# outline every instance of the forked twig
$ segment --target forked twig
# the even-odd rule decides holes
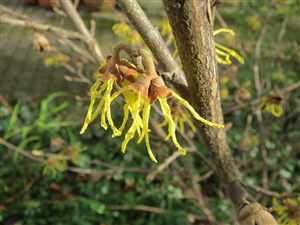
[[[65,11],[68,15],[72,21],[79,32],[85,37],[86,41],[87,44],[91,52],[93,52],[94,55],[98,61],[103,61],[104,59],[103,55],[99,46],[97,42],[94,38],[90,31],[87,28],[78,12],[75,7],[70,0],[60,0],[60,2]]]

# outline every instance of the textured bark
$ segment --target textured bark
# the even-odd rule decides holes
[[[186,75],[192,102],[199,113],[206,118],[219,123],[223,123],[223,118],[221,106],[217,68],[215,57],[213,35],[213,28],[211,20],[210,7],[209,0],[164,0],[165,7],[173,30],[184,71]],[[226,133],[224,129],[218,129],[207,126],[201,126],[202,133],[208,149],[215,164],[217,172],[229,192],[229,196],[237,206],[245,196],[245,193],[239,182],[240,175],[234,161],[226,140]]]

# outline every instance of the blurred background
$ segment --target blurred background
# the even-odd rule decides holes
[[[152,141],[153,148],[158,156],[159,164],[152,163],[147,156],[144,146],[131,142],[125,155],[120,152],[120,140],[111,138],[111,132],[103,130],[97,120],[83,136],[79,134],[89,102],[88,92],[96,71],[100,64],[88,49],[84,39],[56,0],[1,0],[0,5],[0,202],[0,224],[31,225],[49,224],[64,225],[117,225],[170,224],[174,225],[193,224],[236,224],[232,204],[224,194],[218,178],[209,166],[209,157],[198,130],[186,125],[184,132],[192,142],[185,145],[196,150],[184,157],[174,155],[174,149],[158,135],[153,134]],[[244,185],[254,198],[272,209],[280,224],[293,225],[300,224],[300,31],[300,0],[223,0],[217,2],[217,10],[215,14],[215,29],[229,28],[236,32],[234,36],[226,33],[215,36],[216,41],[240,54],[244,59],[244,65],[233,59],[230,65],[219,64],[222,103],[230,147],[243,176]],[[110,54],[115,43],[124,42],[134,46],[144,45],[138,34],[130,25],[115,0],[76,0],[74,4],[91,33],[101,48],[104,57]],[[176,48],[161,0],[139,0],[140,4],[155,26],[160,32],[177,60]],[[113,108],[114,119],[121,122],[122,116],[117,103]]]

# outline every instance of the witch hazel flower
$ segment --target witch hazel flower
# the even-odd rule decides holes
[[[83,134],[91,123],[98,117],[100,117],[101,126],[105,129],[111,128],[113,137],[124,135],[123,141],[121,145],[121,151],[125,153],[130,141],[136,138],[138,143],[144,142],[149,156],[152,161],[158,162],[151,148],[149,121],[151,118],[151,110],[156,101],[160,106],[164,121],[163,123],[167,130],[167,135],[166,140],[171,140],[177,149],[182,155],[186,155],[186,150],[179,142],[177,138],[177,123],[178,119],[174,119],[169,103],[170,100],[175,101],[175,103],[186,110],[194,119],[199,121],[208,126],[219,128],[223,128],[225,126],[207,120],[200,116],[188,101],[166,86],[162,78],[157,74],[153,58],[150,52],[144,48],[133,50],[128,46],[124,44],[120,44],[113,48],[113,55],[108,57],[105,64],[101,66],[96,76],[96,80],[90,89],[90,102],[86,116],[80,133]],[[112,118],[111,105],[116,98],[121,98],[123,103],[123,119],[119,127],[116,126]],[[120,57],[120,51],[124,51],[130,56],[130,61]]]

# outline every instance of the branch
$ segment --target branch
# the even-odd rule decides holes
[[[174,84],[174,86],[180,89],[186,88],[187,84],[184,73],[177,63],[172,57],[163,39],[157,30],[153,26],[136,0],[120,0],[121,6],[130,21],[142,37],[145,42],[154,55],[157,60],[162,66],[164,71],[169,72],[164,75]]]
[[[223,123],[223,117],[222,113],[218,81],[217,66],[215,58],[212,22],[207,15],[209,10],[208,0],[204,0],[200,1],[196,0],[180,0],[176,1],[170,0],[164,0],[164,3],[174,35],[185,74],[186,74],[188,84],[194,105],[198,112],[206,118],[218,123]],[[219,176],[222,180],[229,193],[230,198],[236,206],[245,198],[246,193],[240,182],[240,174],[230,151],[226,138],[226,133],[224,129],[217,129],[210,127],[201,125],[202,127],[201,131],[208,149],[215,165],[216,171]]]
[[[35,21],[29,20],[25,15],[15,12],[12,14],[8,8],[1,5],[0,6],[0,23],[7,24],[15,26],[25,27],[40,31],[48,32],[52,32],[57,34],[62,37],[66,38],[83,40],[83,36],[80,34],[76,32],[66,30],[59,27],[54,26],[37,22]],[[17,18],[11,18],[13,17],[19,17]]]
[[[95,175],[99,177],[112,175],[116,173],[117,172],[123,172],[140,173],[144,174],[149,172],[140,168],[135,168],[133,167],[129,168],[125,168],[109,165],[107,165],[108,169],[98,169],[100,170],[89,168],[82,168],[70,166],[67,167],[66,171],[67,171],[79,174],[91,175]],[[0,146],[4,146],[8,151],[15,152],[30,160],[40,164],[44,165],[48,162],[47,161],[41,158],[35,156],[27,150],[19,148],[11,143],[0,137]],[[97,164],[94,160],[91,164]],[[68,160],[70,159],[66,158],[64,159]]]
[[[122,211],[131,210],[141,211],[153,213],[160,214],[166,213],[167,212],[163,209],[155,207],[144,205],[133,205],[135,206],[127,205],[108,205],[107,207],[111,209],[112,210],[118,210]]]
[[[25,151],[26,150],[21,149],[14,145],[8,142],[2,138],[0,138],[0,145],[2,145],[7,148],[7,150],[11,151],[16,152],[21,155],[24,156],[24,157],[36,162],[41,163],[43,164],[45,161],[41,159],[36,157],[30,153]]]
[[[236,105],[231,106],[228,110],[224,112],[224,115],[230,114],[235,111],[240,110],[246,107],[258,107],[258,106],[263,98],[268,97],[270,94],[270,92],[265,92],[259,97],[254,98],[254,99],[249,102],[246,102],[240,103]],[[282,88],[278,90],[274,89],[277,91],[275,92],[281,94],[284,96],[288,95],[291,92],[296,90],[300,88],[300,81],[298,81],[294,83]]]
[[[247,187],[255,191],[256,192],[260,193],[267,196],[272,197],[279,198],[285,195],[285,193],[281,194],[277,192],[271,191],[268,190],[258,186],[249,184],[243,184]]]
[[[81,17],[74,6],[70,0],[60,0],[60,2],[65,11],[69,16],[72,21],[79,32],[85,37],[86,41],[87,44],[91,52],[93,52],[94,56],[96,57],[97,61],[103,61],[104,59],[100,48],[98,44],[90,32],[87,28],[83,21]]]
[[[180,155],[177,150],[173,148],[175,147],[168,142],[165,142],[165,138],[167,135],[163,129],[162,128],[157,122],[153,120],[151,123],[152,126],[155,130],[155,132],[162,143],[164,143],[168,148],[173,149],[176,151],[170,156],[158,167],[153,171],[147,175],[146,179],[148,182],[152,182],[156,177],[172,164]],[[183,133],[181,133],[182,137],[186,141],[188,145],[187,150],[188,148],[188,152],[192,153],[200,157],[203,162],[207,165],[207,167],[213,170],[215,169],[213,163],[208,159],[199,151],[197,149],[192,139]],[[161,115],[162,113],[158,108],[154,106],[155,111],[159,114]]]
[[[213,37],[213,25],[209,15],[211,10],[209,0],[176,0],[164,0],[164,4],[173,30],[179,53],[187,79],[196,110],[205,117],[210,119],[218,123],[224,123],[223,119],[220,96],[220,91],[218,81],[217,67],[214,42]],[[227,142],[225,129],[217,129],[206,126],[202,126],[202,133],[205,141],[215,165],[216,171],[227,190],[231,201],[233,202],[238,213],[238,217],[240,225],[253,224],[264,224],[273,225],[277,224],[272,215],[258,203],[250,203],[247,199],[247,193],[242,185],[240,173],[235,163]]]
[[[158,166],[159,167],[147,175],[146,179],[148,182],[152,182],[157,176],[159,174],[165,169],[180,156],[182,155],[177,151],[176,151],[162,163]]]
[[[27,19],[29,18],[25,15],[14,10],[10,9],[10,8],[3,5],[0,5],[0,12],[1,12],[0,14],[8,14],[14,17],[16,17],[20,19]]]

